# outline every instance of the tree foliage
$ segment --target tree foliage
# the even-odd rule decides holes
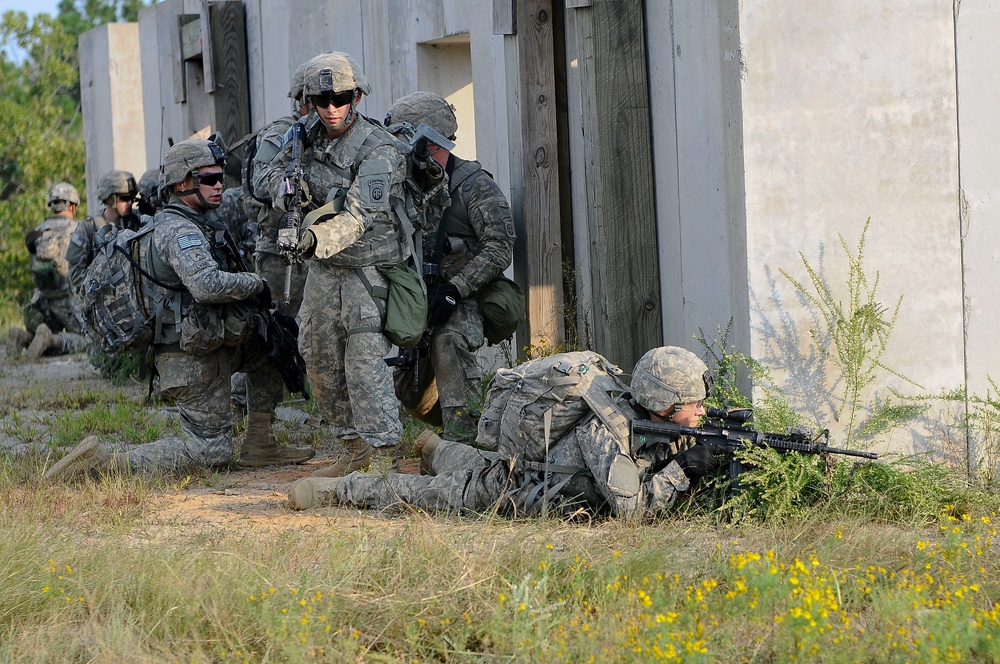
[[[78,35],[95,27],[121,19],[134,21],[144,0],[61,0],[57,17],[44,13],[31,17],[20,11],[5,11],[0,19],[0,122],[5,134],[0,144],[0,279],[4,285],[3,294],[5,301],[25,302],[33,290],[28,269],[28,257],[23,242],[25,234],[46,217],[46,199],[49,188],[57,182],[66,181],[76,186],[84,200],[78,215],[85,213],[85,154],[79,76]]]

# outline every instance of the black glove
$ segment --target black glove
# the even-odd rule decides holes
[[[428,326],[433,327],[443,323],[447,321],[457,308],[461,296],[457,288],[449,282],[445,282],[435,287],[428,295]]]
[[[263,289],[257,296],[257,301],[259,305],[268,309],[273,308],[273,297],[269,286],[267,282],[263,280]]]
[[[302,232],[297,249],[298,253],[304,258],[310,258],[314,255],[316,246],[316,236],[311,230],[307,229]]]
[[[720,467],[722,462],[722,458],[713,454],[710,448],[706,446],[698,444],[675,457],[674,459],[689,478],[693,479],[712,473]]]

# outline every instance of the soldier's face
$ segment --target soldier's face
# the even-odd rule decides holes
[[[676,424],[687,427],[697,427],[702,419],[706,414],[703,401],[698,401],[681,405],[675,410],[671,419]]]
[[[132,210],[132,205],[135,197],[127,194],[114,194],[114,207],[119,217],[124,217],[130,214]]]
[[[205,211],[218,208],[221,204],[224,187],[223,182],[223,170],[221,166],[213,165],[198,168],[199,184],[198,189],[193,193],[180,197],[180,200],[195,209]],[[182,185],[181,190],[191,190],[194,185],[194,178],[189,175]]]

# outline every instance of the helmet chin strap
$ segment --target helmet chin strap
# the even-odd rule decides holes
[[[179,197],[195,194],[199,202],[205,210],[212,210],[218,208],[222,204],[214,204],[207,201],[200,192],[200,178],[197,172],[192,173],[194,185],[193,188],[186,190],[178,190],[174,192],[174,196]]]

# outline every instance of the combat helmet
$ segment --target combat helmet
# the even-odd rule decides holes
[[[156,168],[146,170],[137,182],[138,193],[143,199],[157,203],[157,200],[160,171]]]
[[[371,88],[357,61],[349,54],[337,51],[331,51],[317,56],[308,62],[303,77],[304,95],[309,96],[321,96],[357,90],[367,95],[371,93]]]
[[[60,212],[68,209],[69,205],[72,204],[79,206],[80,202],[79,194],[74,186],[68,183],[60,182],[52,186],[48,195],[47,206],[54,212]]]
[[[224,152],[214,141],[207,139],[196,139],[183,140],[175,144],[167,151],[160,169],[161,179],[161,184],[169,187],[184,181],[190,175],[196,177],[199,167],[216,165],[224,166],[226,161]]]
[[[431,92],[423,91],[417,91],[401,98],[391,107],[385,119],[385,125],[388,126],[399,123],[406,123],[415,128],[424,123],[454,142],[458,126],[457,119],[452,106],[442,97]]]
[[[305,74],[311,61],[306,61],[297,67],[292,76],[288,97],[292,99],[297,103],[302,101],[304,90],[304,82]]]
[[[131,172],[118,170],[114,170],[106,173],[101,177],[97,185],[96,193],[99,200],[103,202],[115,194],[131,197],[135,196],[138,190],[137,184],[134,177]]]
[[[675,346],[666,346],[652,349],[642,356],[636,364],[632,375],[631,392],[636,401],[650,412],[658,413],[679,405],[704,400],[710,391],[711,379],[707,365],[691,351]]]

